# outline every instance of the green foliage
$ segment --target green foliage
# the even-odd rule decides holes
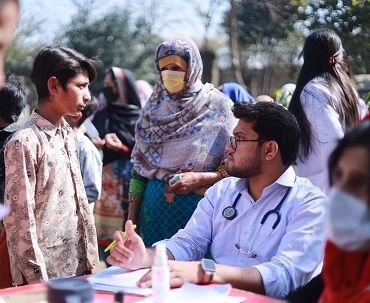
[[[237,1],[238,36],[240,44],[246,46],[261,44],[265,46],[277,44],[278,40],[287,38],[297,17],[297,7],[291,3],[293,1],[287,0],[276,0],[264,1],[244,0],[242,1]]]
[[[31,97],[30,101],[31,109],[37,106],[37,97],[35,88],[30,78],[34,58],[38,51],[43,46],[43,42],[40,40],[30,39],[40,31],[41,21],[36,23],[32,17],[28,19],[23,19],[17,30],[11,46],[7,51],[4,62],[6,72],[15,74],[23,77],[26,85],[31,93]]]
[[[103,78],[106,70],[112,66],[115,66],[127,68],[135,74],[136,79],[144,79],[153,83],[157,76],[154,64],[154,53],[156,48],[160,41],[159,37],[152,33],[150,24],[146,22],[144,17],[139,17],[134,20],[131,15],[128,9],[115,8],[95,20],[89,17],[90,12],[82,11],[77,13],[72,19],[65,32],[57,39],[64,45],[75,49],[90,58],[94,58],[97,62],[98,78],[97,82],[92,87],[93,94],[98,94],[101,90]]]
[[[299,42],[302,38],[302,31],[298,28],[294,27],[298,19],[299,14],[298,10],[301,1],[283,0],[266,0],[262,1],[246,0],[236,1],[237,9],[238,39],[241,56],[244,62],[251,58],[255,59],[252,61],[259,61],[260,65],[264,67],[283,67],[287,65],[291,68],[295,63],[299,50]],[[228,12],[225,17],[224,25],[227,32],[230,32],[230,16]]]
[[[370,111],[370,90],[367,94],[365,102],[367,106],[367,107]]]
[[[343,45],[349,55],[352,71],[356,74],[361,74],[370,73],[370,0],[323,0],[319,1],[315,0],[308,0],[307,5],[301,18],[310,31],[318,28],[325,27],[334,29],[342,39]]]

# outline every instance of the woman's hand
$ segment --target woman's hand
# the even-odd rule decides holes
[[[169,182],[169,190],[170,190],[178,194],[184,195],[187,194],[191,192],[195,189],[202,186],[201,179],[201,174],[203,173],[195,172],[184,172],[186,173],[181,173],[181,178],[176,182],[172,185]]]

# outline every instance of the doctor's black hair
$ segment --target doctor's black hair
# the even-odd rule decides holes
[[[278,144],[282,160],[283,166],[290,166],[295,162],[298,154],[300,143],[300,129],[297,121],[293,114],[287,110],[282,106],[272,102],[258,102],[252,103],[242,102],[234,103],[233,112],[235,117],[246,122],[255,122],[252,129],[259,135],[259,139],[264,140],[273,140]]]

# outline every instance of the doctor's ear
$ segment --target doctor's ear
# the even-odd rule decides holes
[[[54,76],[53,76],[49,78],[47,82],[48,89],[51,94],[54,94],[58,92],[58,79]]]
[[[275,158],[279,150],[279,146],[278,146],[277,142],[273,141],[267,141],[265,144],[265,156],[266,160],[271,160]]]

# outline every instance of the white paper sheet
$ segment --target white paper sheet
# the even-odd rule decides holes
[[[228,296],[232,288],[230,284],[217,285],[213,286],[202,286],[189,283],[185,283],[181,288],[171,290],[169,293],[168,302],[175,303],[202,303],[206,302],[219,303],[236,303],[241,302],[245,300],[245,298],[238,297]],[[152,303],[154,298],[150,297],[137,302],[144,303]]]
[[[142,269],[134,271],[129,271],[116,266],[112,266],[88,278],[88,281],[92,284],[94,289],[104,291],[115,292],[119,291],[123,291],[127,293],[146,296],[152,293],[152,288],[141,288],[136,286],[136,284],[140,279],[144,275],[150,270],[148,269]]]
[[[2,204],[0,204],[0,220],[4,218],[5,216],[9,214],[9,208],[5,206]]]

